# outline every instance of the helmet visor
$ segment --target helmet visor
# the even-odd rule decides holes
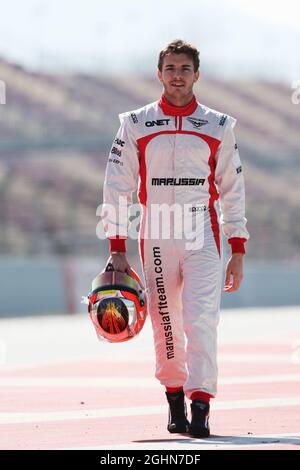
[[[97,294],[97,299],[94,304],[91,312],[92,320],[95,326],[99,338],[114,342],[124,341],[135,334],[133,329],[137,316],[136,306],[134,302],[124,297],[120,291],[111,290],[109,291],[102,291]]]

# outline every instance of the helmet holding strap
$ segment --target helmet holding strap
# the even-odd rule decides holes
[[[104,271],[95,277],[92,283],[92,290],[89,294],[86,300],[88,304],[88,312],[96,330],[97,335],[99,339],[111,342],[121,342],[129,340],[138,334],[141,330],[145,322],[147,314],[147,303],[144,288],[136,272],[131,268],[130,275],[120,272],[114,270],[113,266],[110,262]]]

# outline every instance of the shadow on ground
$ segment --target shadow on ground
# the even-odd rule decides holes
[[[164,439],[142,440],[136,440],[132,442],[137,443],[169,443],[173,442],[178,444],[182,443],[182,444],[186,445],[187,443],[196,445],[200,443],[208,446],[213,445],[229,445],[227,446],[236,445],[244,446],[247,445],[251,445],[251,446],[263,444],[263,445],[270,444],[293,445],[300,445],[300,436],[273,437],[247,436],[225,436],[211,435],[210,438],[205,438],[199,439],[190,437],[187,435],[181,434],[186,437],[183,439]]]

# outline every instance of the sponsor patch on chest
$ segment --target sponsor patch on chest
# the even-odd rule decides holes
[[[205,178],[152,178],[152,185],[175,185],[173,186],[181,185],[185,186],[204,185],[205,181]]]
[[[198,129],[207,124],[208,124],[208,121],[203,119],[198,118],[188,117],[187,120],[192,124],[194,128]]]

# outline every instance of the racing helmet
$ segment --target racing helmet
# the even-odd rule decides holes
[[[95,277],[92,283],[92,290],[88,296],[88,311],[99,339],[111,342],[123,342],[133,338],[140,332],[145,322],[147,314],[147,304],[145,290],[136,272],[131,268],[130,275],[120,272],[114,270],[113,266],[110,262],[104,271]]]

